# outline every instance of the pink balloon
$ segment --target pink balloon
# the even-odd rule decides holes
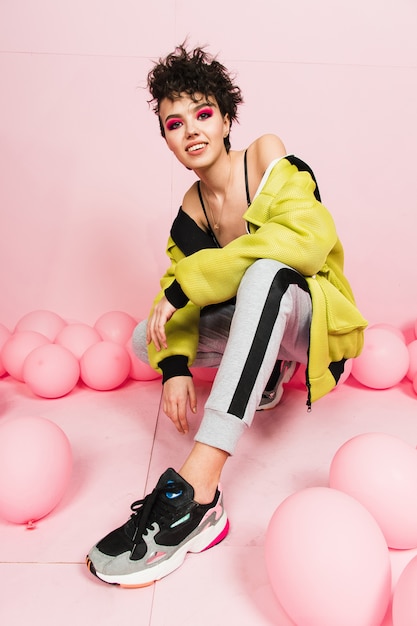
[[[54,423],[42,417],[20,417],[8,419],[0,424],[0,516],[6,520],[18,524],[22,524],[40,519],[52,511],[62,498],[69,482],[72,468],[72,455],[70,443],[64,432]]]
[[[36,310],[28,313],[21,318],[16,324],[15,331],[29,331],[27,330],[38,332],[44,335],[52,342],[53,342],[60,331],[66,325],[66,321],[56,313],[46,310]]]
[[[62,346],[51,343],[36,348],[29,354],[25,360],[23,368],[23,378],[28,386],[36,395],[47,398],[56,398],[64,396],[74,389],[79,379],[80,373],[80,367],[77,359],[72,352]]]
[[[323,487],[314,487],[302,490],[286,498],[278,507],[272,517],[268,527],[265,542],[266,565],[271,584],[280,604],[296,624],[313,626],[379,626],[386,612],[391,596],[391,566],[388,549],[382,533],[374,518],[358,501],[339,491]]]
[[[10,338],[11,334],[11,333],[4,325],[0,323],[0,376],[3,376],[6,372],[6,370],[3,365],[1,355],[2,349],[6,341]]]
[[[416,375],[413,381],[413,388],[416,394],[417,394],[417,375]]]
[[[66,326],[60,331],[55,340],[55,343],[64,347],[71,351],[78,360],[79,360],[87,349],[92,345],[102,340],[102,339],[99,333],[95,328],[83,323],[71,323]]]
[[[368,387],[376,389],[384,389],[392,387],[399,383],[405,376],[408,370],[409,364],[409,355],[407,347],[403,341],[392,332],[388,330],[380,328],[369,328],[365,331],[364,340],[364,346],[362,352],[357,358],[353,360],[352,369],[352,376],[359,382]]]
[[[1,355],[3,366],[10,375],[17,380],[23,381],[23,367],[26,357],[36,348],[50,343],[46,336],[40,333],[33,331],[19,331],[12,334],[8,340],[4,344]]]
[[[416,319],[414,327],[415,336],[417,339],[417,319]]]
[[[383,433],[366,433],[354,437],[343,444],[334,455],[330,468],[329,481],[330,487],[345,492],[359,501],[373,516],[378,523],[390,548],[405,549],[417,547],[417,450],[399,438]]]
[[[407,372],[407,376],[409,380],[413,381],[417,373],[417,340],[415,340],[406,345],[409,353],[409,367]]]
[[[131,339],[129,339],[125,346],[130,358],[131,362],[130,370],[129,375],[132,379],[140,381],[147,381],[156,379],[161,378],[161,374],[156,371],[149,365],[140,360],[136,355],[133,349]]]
[[[415,626],[417,622],[417,557],[416,555],[406,566],[402,572],[394,589],[392,603],[392,612],[393,626]]]
[[[117,388],[124,383],[129,374],[131,366],[130,357],[125,347],[117,343],[109,341],[103,341],[90,346],[83,355],[80,362],[81,374],[81,378],[86,385],[96,390],[104,391]]]
[[[372,325],[368,327],[368,331],[370,328],[375,329],[384,329],[389,331],[393,333],[405,343],[406,341],[404,333],[397,327],[391,324],[385,323],[378,323]]]
[[[108,311],[98,318],[94,326],[96,330],[100,333],[101,338],[105,341],[113,341],[124,346],[132,336],[133,331],[137,324],[136,320],[130,315],[122,311]]]

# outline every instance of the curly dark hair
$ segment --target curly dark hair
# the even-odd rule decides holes
[[[181,44],[171,53],[157,62],[147,76],[147,87],[152,97],[149,101],[155,113],[159,116],[159,109],[161,101],[165,98],[173,100],[184,93],[194,99],[197,93],[207,98],[211,96],[215,98],[222,116],[229,114],[230,124],[238,118],[237,111],[238,107],[243,101],[241,90],[237,85],[233,84],[231,75],[223,65],[201,47],[197,47],[190,51],[186,49],[185,44]],[[226,151],[230,151],[230,140],[228,135],[224,140]],[[163,125],[159,119],[161,135],[165,136]]]

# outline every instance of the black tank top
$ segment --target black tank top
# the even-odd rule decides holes
[[[203,199],[200,186],[200,179],[197,183],[197,188],[200,201],[208,226],[209,232],[215,243],[217,247],[221,247],[211,227],[206,210]],[[251,202],[249,191],[248,177],[247,166],[247,150],[245,150],[244,157],[244,166],[245,184],[247,204],[248,208],[250,206]]]

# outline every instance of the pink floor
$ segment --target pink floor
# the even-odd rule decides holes
[[[0,416],[40,415],[57,423],[71,440],[74,457],[72,480],[64,498],[55,510],[38,523],[34,530],[0,521],[0,623],[5,626],[28,624],[71,626],[89,624],[104,626],[135,624],[142,626],[223,626],[230,623],[245,626],[289,626],[291,622],[280,609],[269,584],[263,556],[265,531],[274,510],[287,495],[305,487],[327,485],[329,464],[338,447],[350,437],[364,432],[381,431],[401,437],[413,445],[417,445],[417,397],[407,379],[398,387],[383,391],[365,389],[350,378],[343,385],[315,404],[311,413],[306,412],[304,391],[296,385],[287,390],[279,407],[266,413],[258,414],[252,429],[244,436],[234,457],[229,460],[223,476],[226,506],[231,522],[231,531],[222,544],[200,555],[189,555],[181,568],[155,585],[143,589],[125,590],[102,583],[89,574],[84,564],[84,557],[90,546],[110,530],[127,519],[130,503],[152,489],[161,472],[168,466],[178,467],[190,447],[210,384],[198,380],[199,410],[188,436],[179,436],[160,409],[160,381],[143,382],[131,381],[116,391],[98,392],[79,387],[66,397],[55,400],[36,399],[25,385],[5,376],[0,382]],[[391,551],[394,585],[404,567],[417,551]],[[392,626],[390,609],[382,626]]]

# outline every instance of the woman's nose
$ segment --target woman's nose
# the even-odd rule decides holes
[[[189,137],[190,136],[192,136],[198,133],[198,129],[196,127],[194,120],[187,120],[185,124],[186,135]]]

